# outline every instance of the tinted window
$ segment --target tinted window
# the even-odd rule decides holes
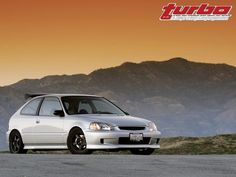
[[[43,98],[37,98],[39,99],[35,99],[31,101],[22,109],[21,114],[28,115],[36,115],[37,113],[38,108],[40,103],[42,99]]]
[[[103,98],[97,97],[76,96],[66,96],[61,98],[63,104],[66,111],[69,115],[78,114],[115,114],[124,115],[124,112],[117,107],[115,105]]]
[[[79,104],[78,113],[83,114],[91,114],[92,112],[92,108],[90,103],[86,101],[81,101]]]
[[[56,110],[62,110],[60,103],[58,99],[54,97],[46,97],[43,101],[43,102],[40,109],[39,115],[44,116],[54,116],[55,109]]]

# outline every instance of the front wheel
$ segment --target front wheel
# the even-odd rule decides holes
[[[20,134],[18,131],[14,131],[10,134],[9,141],[9,149],[11,153],[20,154],[26,153],[28,151],[24,149],[24,145]]]
[[[130,151],[132,154],[141,155],[150,155],[156,150],[151,148],[146,148],[144,149],[130,149]]]
[[[92,152],[92,151],[87,149],[87,145],[86,141],[85,136],[82,130],[78,128],[74,129],[70,132],[68,137],[67,144],[69,151],[73,154],[91,154]]]

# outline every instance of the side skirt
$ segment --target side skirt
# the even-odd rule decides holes
[[[52,149],[50,150],[61,149],[67,149],[69,148],[65,145],[26,145],[25,144],[24,149],[33,149],[37,150],[35,149],[41,150]]]

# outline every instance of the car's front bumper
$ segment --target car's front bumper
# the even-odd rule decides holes
[[[140,148],[148,148],[159,149],[160,147],[161,146],[157,144],[149,145],[151,144],[145,145],[116,145],[112,144],[98,145],[89,145],[88,143],[87,148],[88,149],[102,149],[100,150],[105,149],[127,149],[138,148],[142,149]]]
[[[159,141],[161,132],[157,131],[152,131],[154,132],[146,131],[100,131],[102,132],[96,131],[88,131],[84,133],[86,138],[87,144],[87,149],[121,149],[140,148],[160,148]],[[123,139],[128,140],[130,136],[130,133],[141,133],[143,134],[143,138],[147,140],[148,141],[143,142],[143,141],[133,143],[127,140],[127,144],[124,142],[119,141],[120,138],[125,138]]]

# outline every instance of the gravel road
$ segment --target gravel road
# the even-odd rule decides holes
[[[46,154],[28,154],[24,155],[6,154],[0,154],[0,177],[87,177],[91,176],[96,177],[112,177],[110,176],[119,177],[236,177],[236,155],[230,155],[188,156],[178,155],[180,156],[173,155],[169,156],[165,155],[139,156],[131,155],[90,155]]]

